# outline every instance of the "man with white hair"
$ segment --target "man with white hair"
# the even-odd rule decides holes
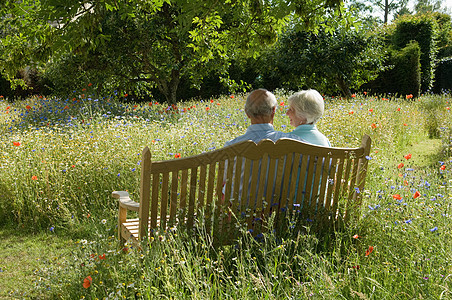
[[[289,138],[301,141],[303,141],[303,139],[294,134],[275,131],[273,125],[273,121],[277,105],[276,97],[270,92],[264,89],[257,89],[250,93],[245,104],[245,112],[252,124],[248,128],[245,134],[237,137],[236,138],[225,143],[225,147],[243,141],[250,140],[256,143],[264,139],[269,139],[275,142],[281,138]]]

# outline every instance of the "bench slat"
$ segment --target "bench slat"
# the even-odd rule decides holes
[[[169,221],[170,219],[170,224],[174,224],[176,220],[177,209],[178,207],[177,203],[178,183],[178,172],[174,171],[172,172],[171,173],[171,178],[170,207],[170,216]]]
[[[169,193],[169,172],[164,172],[163,175],[161,187],[161,198],[160,217],[162,226],[166,227],[167,221],[167,215],[168,205],[170,204],[168,199]]]
[[[193,227],[194,218],[195,210],[194,212],[196,201],[195,196],[196,198],[197,177],[198,169],[196,168],[191,168],[190,171],[190,184],[188,212],[187,223],[187,227],[189,228]]]
[[[198,198],[197,196],[198,204],[198,210],[204,208],[205,202],[204,202],[206,194],[206,176],[207,172],[206,170],[207,166],[201,166],[199,167],[200,171],[199,177],[199,181]]]
[[[179,204],[180,204],[178,213],[179,215],[179,219],[184,220],[186,215],[187,197],[188,173],[188,169],[183,169],[181,172],[181,178],[179,194],[180,196],[180,200]]]

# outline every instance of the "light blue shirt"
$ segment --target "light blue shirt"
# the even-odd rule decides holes
[[[302,124],[304,125],[300,125],[293,130],[292,133],[300,137],[305,141],[312,144],[321,146],[330,147],[331,147],[331,145],[329,141],[324,134],[321,133],[317,128],[315,124]]]
[[[264,139],[269,139],[275,142],[281,138],[289,138],[301,141],[304,141],[304,139],[297,135],[290,133],[286,133],[278,131],[275,131],[273,125],[269,123],[262,124],[253,124],[248,127],[246,133],[231,140],[225,143],[225,147],[237,143],[248,140],[250,140],[256,143]]]

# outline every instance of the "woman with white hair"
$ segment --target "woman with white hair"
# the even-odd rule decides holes
[[[292,133],[299,136],[304,140],[309,143],[322,146],[331,147],[330,143],[326,136],[319,131],[316,126],[316,122],[320,119],[324,111],[324,103],[323,98],[316,90],[310,89],[308,90],[303,90],[294,94],[288,98],[289,108],[286,114],[289,117],[291,126],[295,127]]]

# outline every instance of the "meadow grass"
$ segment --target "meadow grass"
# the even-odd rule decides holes
[[[38,97],[14,103],[0,98],[0,197],[0,223],[6,233],[19,229],[24,237],[24,248],[33,239],[42,248],[39,263],[30,269],[16,272],[5,256],[21,255],[19,251],[2,252],[2,276],[26,276],[31,284],[22,288],[6,283],[0,291],[0,296],[22,297],[29,296],[70,299],[83,298],[249,298],[378,299],[451,298],[451,198],[450,153],[451,133],[450,96],[424,96],[416,100],[396,99],[358,95],[351,100],[326,97],[325,113],[318,126],[336,147],[357,147],[363,134],[370,134],[372,142],[368,176],[359,220],[354,220],[345,229],[326,235],[289,230],[283,234],[266,233],[257,241],[244,231],[234,246],[214,247],[206,234],[194,239],[182,230],[156,233],[154,240],[141,251],[129,246],[120,249],[115,237],[117,204],[110,196],[112,190],[128,190],[134,199],[138,199],[140,156],[143,146],[150,146],[154,160],[172,159],[176,156],[189,156],[222,147],[225,141],[243,133],[248,125],[243,109],[245,95],[233,95],[166,106],[156,103],[126,103],[117,97],[103,98],[89,96],[88,90],[67,99],[49,99]],[[288,92],[277,91],[279,103],[274,128],[287,132],[291,130],[286,116]],[[14,244],[15,238],[10,238],[5,245]],[[47,244],[46,239],[56,242]]]

